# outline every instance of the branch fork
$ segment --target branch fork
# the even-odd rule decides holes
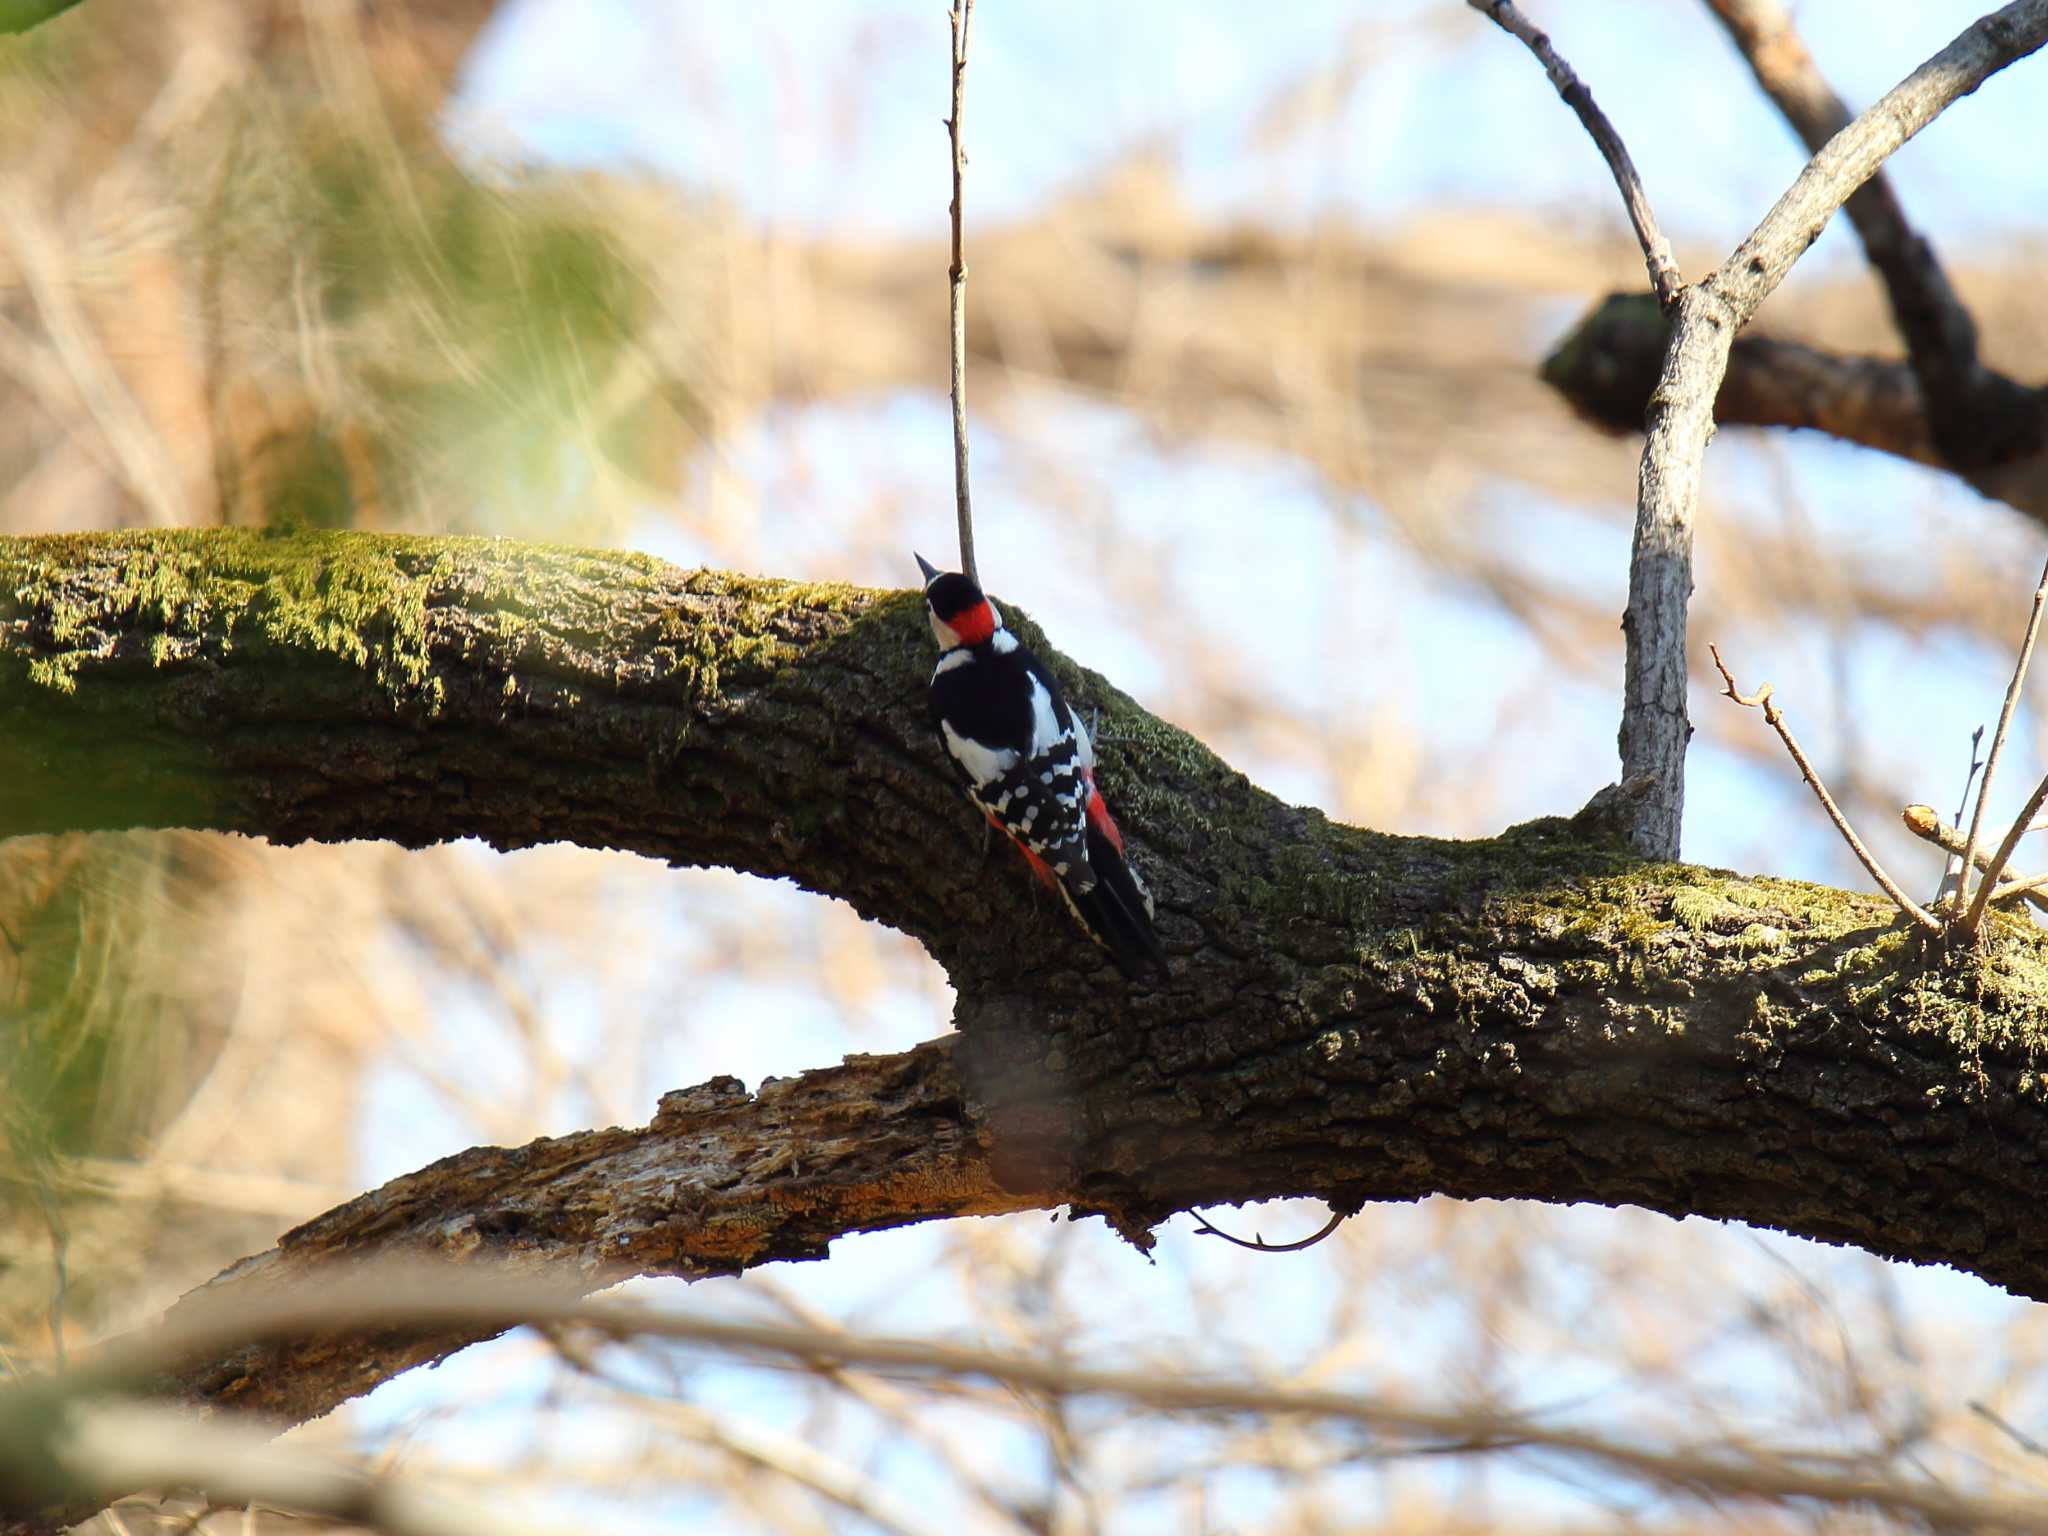
[[[1659,381],[1650,399],[1630,569],[1621,745],[1623,778],[1649,777],[1656,786],[1634,812],[1630,839],[1646,857],[1679,857],[1687,741],[1687,608],[1691,592],[1692,529],[1700,497],[1702,461],[1713,430],[1713,408],[1736,337],[1840,207],[1875,175],[1890,155],[1985,78],[2048,43],[2048,0],[2016,0],[1973,24],[1855,120],[1831,134],[1760,223],[1714,272],[1697,284],[1682,284],[1619,137],[1545,37],[1507,0],[1466,0],[1530,49],[1595,140],[1616,181],[1644,252],[1652,286],[1672,324]],[[1916,359],[1933,368],[1962,354],[1963,335],[1951,322],[1916,349]],[[1921,290],[1930,292],[1931,276],[1921,270]]]

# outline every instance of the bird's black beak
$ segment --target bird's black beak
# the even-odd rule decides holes
[[[914,552],[914,556],[919,566],[927,586],[942,574],[920,555]]]

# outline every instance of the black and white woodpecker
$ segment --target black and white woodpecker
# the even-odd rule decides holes
[[[937,571],[919,555],[929,622],[942,653],[931,678],[930,703],[937,730],[972,802],[991,824],[1012,839],[1041,881],[1061,894],[1077,920],[1129,978],[1166,970],[1166,957],[1153,930],[1153,898],[1125,857],[1123,838],[1096,784],[1094,754],[1088,731],[1064,700],[1058,681],[1036,656],[1005,628],[1000,613],[969,577]]]

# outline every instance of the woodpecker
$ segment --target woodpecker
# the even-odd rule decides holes
[[[942,654],[932,674],[930,701],[935,726],[972,802],[994,827],[1013,840],[1039,879],[1062,896],[1075,918],[1129,978],[1166,971],[1166,957],[1153,930],[1153,898],[1125,857],[1123,838],[1095,782],[1095,757],[1087,730],[1065,701],[1058,682],[1037,657],[1005,628],[1000,613],[968,576],[938,571],[919,555],[928,619]]]

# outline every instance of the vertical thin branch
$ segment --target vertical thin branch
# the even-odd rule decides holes
[[[2036,814],[2048,800],[2048,776],[2044,776],[1985,867],[1982,882],[1976,897],[1959,925],[1966,938],[1976,933],[1986,907],[1993,896],[2015,895],[2039,888],[2039,882],[2029,881],[2018,887],[1998,887],[2018,842],[2027,833]]]
[[[2015,831],[1986,874],[1977,902],[1971,906],[1967,900],[1975,853],[1993,782],[2042,621],[2044,601],[2048,601],[2048,565],[2045,566],[2033,597],[2029,620],[1984,768],[1965,841],[1957,895],[1957,910],[1969,907],[1969,914],[1964,920],[1965,932],[1973,931],[1984,907],[1985,895],[1996,881],[1996,874],[2039,805],[2032,806],[2015,824]]]
[[[1964,847],[1959,838],[1955,848],[1951,850],[1937,894],[1936,905],[1952,900],[1959,910],[1963,895],[1958,878],[1964,862]],[[1969,808],[1971,789],[1983,765],[1977,754],[1986,728],[1981,723],[1972,731],[1969,761],[1964,788],[1960,794],[1954,819],[1957,825],[1961,824]]]
[[[962,186],[965,163],[962,133],[964,83],[974,0],[955,0],[949,13],[952,48],[951,114],[947,122],[952,158],[950,305],[951,394],[960,569],[972,581],[979,583],[973,540],[965,398],[966,339],[965,320],[965,292],[967,273],[962,244]]]

